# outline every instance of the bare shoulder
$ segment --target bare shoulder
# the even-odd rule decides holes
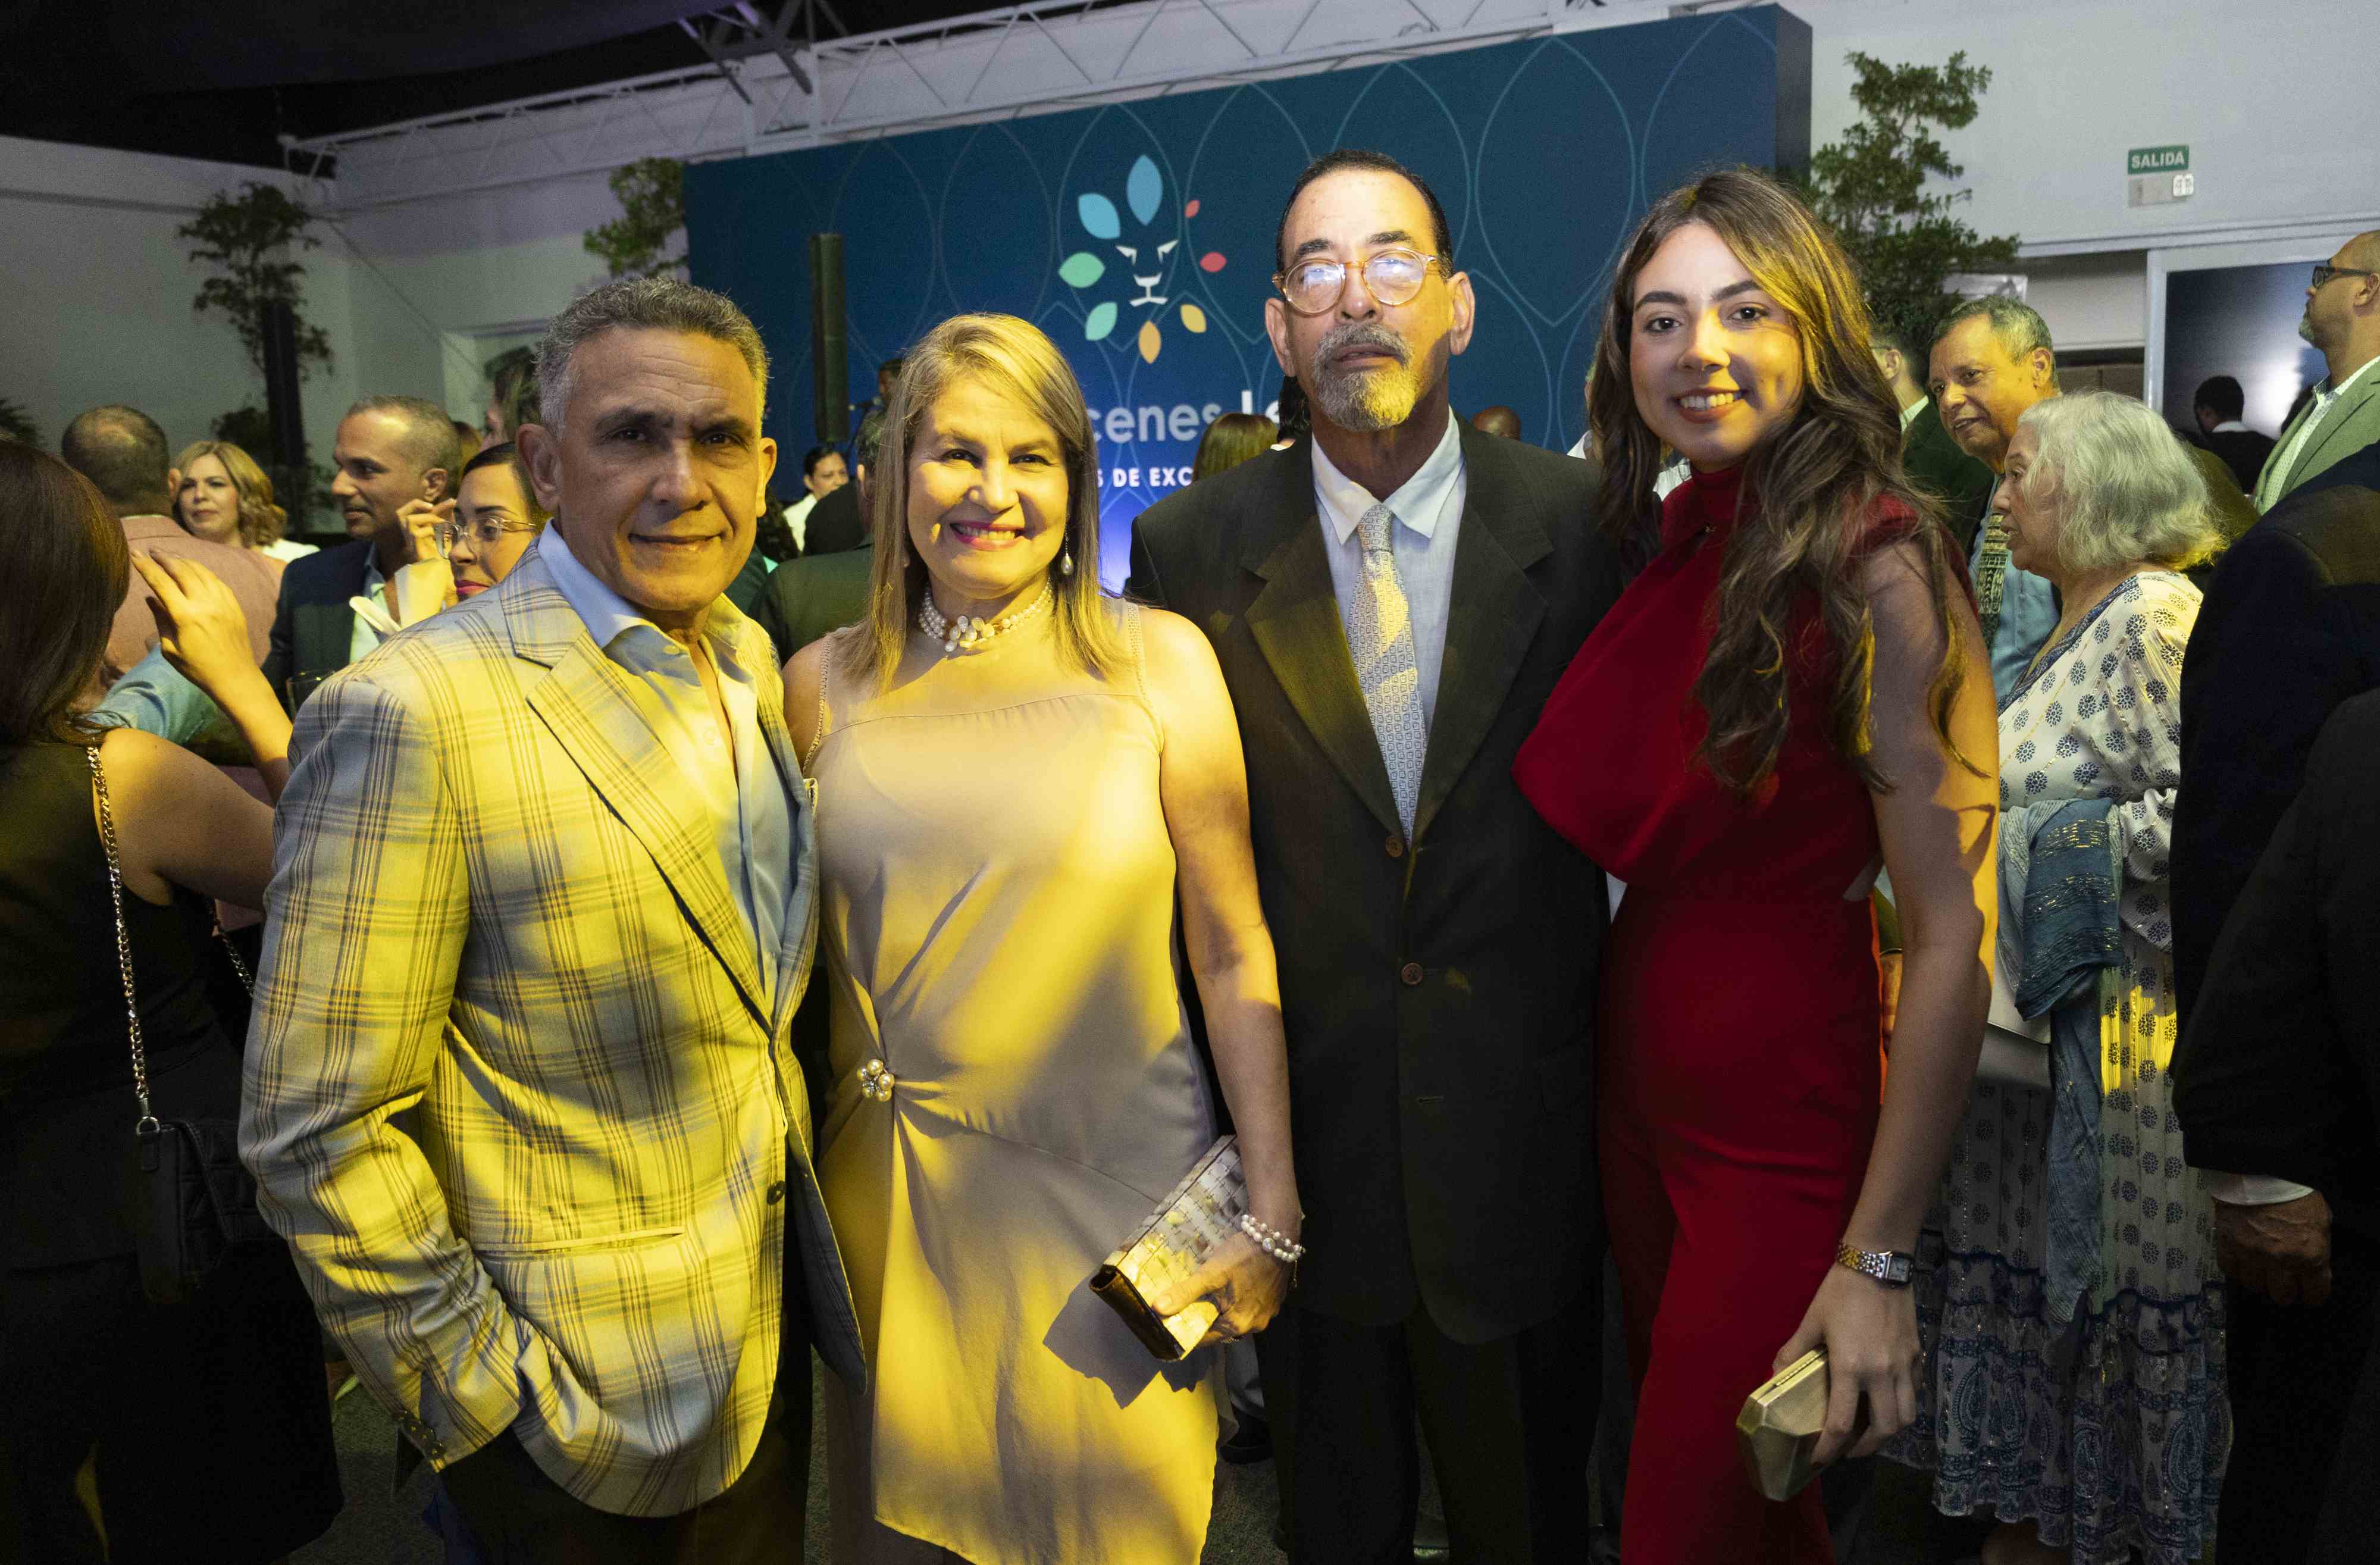
[[[1190,658],[1212,663],[1213,649],[1206,636],[1189,618],[1174,612],[1145,604],[1133,606],[1140,619],[1143,642],[1152,657]]]
[[[1867,600],[1878,643],[1906,652],[1922,651],[1937,654],[1944,641],[1942,626],[1945,609],[1955,613],[1957,605],[1939,602],[1930,578],[1927,549],[1915,538],[1902,538],[1877,547],[1860,563],[1860,585]],[[1957,577],[1945,582],[1943,590],[1962,602],[1964,596]]]
[[[1925,548],[1913,537],[1902,537],[1878,545],[1862,557],[1859,566],[1861,586],[1871,601],[1913,593],[1930,598],[1926,584],[1927,560]]]
[[[130,728],[114,728],[103,736],[100,751],[112,794],[121,796],[150,793],[170,794],[174,789],[199,785],[219,776],[217,770],[188,750],[154,734]]]
[[[1181,696],[1220,686],[1220,672],[1212,646],[1204,633],[1191,621],[1179,613],[1141,604],[1135,609],[1139,615],[1147,676],[1152,696]]]
[[[180,831],[225,821],[222,810],[270,819],[271,807],[249,795],[213,765],[161,737],[133,729],[113,729],[103,739],[101,750],[114,811],[136,829]]]
[[[832,661],[842,655],[852,629],[835,631],[801,648],[784,665],[783,672],[786,722],[797,753],[805,757],[819,736],[818,713]]]

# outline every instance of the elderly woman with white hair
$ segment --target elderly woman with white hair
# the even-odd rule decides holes
[[[2044,400],[2021,417],[1998,496],[2014,563],[2058,588],[2061,620],[1999,711],[2002,901],[1995,1032],[1921,1245],[1918,1304],[1925,1353],[1919,1419],[1893,1453],[1937,1474],[1934,1502],[1947,1514],[1997,1517],[1983,1560],[2187,1563],[2207,1554],[2230,1432],[2224,1383],[2222,1294],[2202,1175],[2184,1165],[2167,1069],[2178,1037],[2168,899],[2170,823],[2180,769],[2180,672],[2202,595],[2180,573],[2220,544],[2203,479],[2169,429],[2137,400],[2095,392]]]

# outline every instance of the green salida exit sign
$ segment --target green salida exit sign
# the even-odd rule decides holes
[[[2131,176],[2185,173],[2190,170],[2190,149],[2184,144],[2131,149],[2127,155],[2127,175]]]

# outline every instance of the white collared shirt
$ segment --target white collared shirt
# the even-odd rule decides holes
[[[741,666],[729,641],[714,629],[705,630],[730,731],[722,735],[695,661],[679,641],[663,632],[588,569],[554,528],[540,540],[549,574],[606,657],[626,673],[641,697],[638,705],[710,819],[724,877],[755,941],[761,982],[773,991],[794,855],[790,806],[759,723],[753,673]]]
[[[797,549],[806,549],[807,518],[819,498],[816,494],[806,492],[799,501],[786,506],[783,514],[789,532]]]
[[[1905,431],[1916,419],[1930,407],[1932,399],[1928,397],[1922,397],[1916,401],[1901,408],[1900,414],[1901,429]]]
[[[2336,401],[2380,364],[2380,355],[2368,360],[2335,387],[2327,378],[2314,388],[2313,402],[2286,443],[2271,453],[2256,487],[2255,503],[2260,514],[2282,499],[2281,487],[2295,463]]]
[[[2249,432],[2249,427],[2240,420],[2225,420],[2218,423],[2206,432],[2210,434],[2230,432]]]
[[[1468,486],[1458,428],[1450,411],[1443,438],[1419,469],[1385,501],[1397,520],[1390,530],[1391,555],[1406,597],[1426,728],[1433,722],[1451,603],[1454,563]],[[1312,445],[1316,497],[1334,593],[1343,626],[1349,623],[1357,593],[1364,590],[1358,526],[1377,497],[1336,468],[1317,441]]]

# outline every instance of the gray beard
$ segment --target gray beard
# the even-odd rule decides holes
[[[1419,386],[1409,368],[1324,378],[1315,389],[1315,401],[1333,425],[1354,432],[1373,432],[1399,426],[1410,417],[1418,399]]]
[[[2309,317],[2302,315],[2297,325],[2298,334],[2306,343],[2320,346]]]

